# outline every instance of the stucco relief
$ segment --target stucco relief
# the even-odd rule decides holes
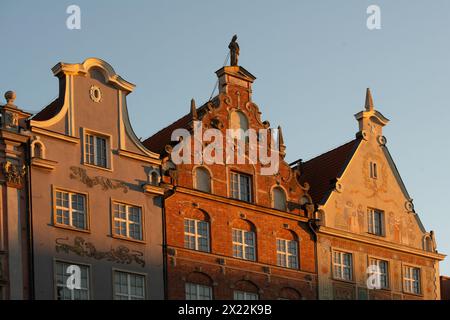
[[[389,231],[391,238],[394,242],[400,243],[401,241],[401,221],[400,217],[396,216],[392,211],[388,213],[388,221]]]
[[[111,179],[107,178],[101,176],[89,177],[85,169],[74,166],[70,167],[71,172],[69,178],[78,180],[84,184],[91,188],[99,184],[102,188],[102,190],[115,189],[119,189],[119,188],[123,189],[123,192],[126,193],[128,192],[128,186],[123,182],[115,179]]]
[[[87,257],[92,258],[99,260],[103,260],[103,259],[121,264],[130,264],[134,262],[144,267],[145,265],[145,261],[143,258],[143,252],[132,250],[122,245],[117,247],[118,248],[113,248],[109,251],[101,251],[97,250],[94,244],[90,242],[85,241],[82,237],[74,237],[73,245],[61,242],[70,240],[67,236],[66,238],[59,238],[55,240],[55,250],[58,252],[70,253],[71,252],[83,257]]]

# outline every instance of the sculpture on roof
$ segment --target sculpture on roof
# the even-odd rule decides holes
[[[238,65],[239,51],[239,46],[237,42],[237,35],[234,35],[228,47],[230,50],[230,54],[231,58],[230,63],[231,66],[236,66]]]

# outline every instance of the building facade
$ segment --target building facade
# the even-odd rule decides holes
[[[0,161],[2,169],[0,175],[0,186],[1,190],[0,203],[0,299],[13,299],[18,300],[27,299],[31,296],[30,275],[30,238],[28,200],[28,191],[27,176],[28,172],[27,155],[29,148],[29,133],[27,129],[26,121],[31,115],[17,107],[14,103],[16,97],[14,92],[9,91],[4,95],[7,103],[0,107]]]
[[[59,97],[29,120],[30,140],[30,204],[33,252],[34,299],[163,299],[164,293],[162,243],[162,200],[163,191],[160,186],[160,156],[145,149],[132,131],[128,117],[126,96],[133,91],[134,85],[122,79],[109,64],[99,59],[91,58],[79,64],[58,63],[52,70],[59,81]],[[82,279],[78,289],[70,290],[68,284],[75,268]]]
[[[298,171],[291,169],[284,159],[285,155],[281,129],[270,129],[270,123],[261,119],[259,108],[252,100],[252,83],[256,78],[239,65],[230,65],[217,70],[219,95],[198,109],[192,100],[190,112],[143,142],[149,149],[162,154],[163,179],[174,186],[165,199],[165,215],[167,274],[167,299],[317,299],[317,284],[315,264],[314,235],[309,225],[314,210],[307,189],[298,181]],[[230,153],[235,161],[208,161],[207,157],[195,163],[196,150],[187,155],[187,148],[179,152],[186,156],[184,163],[175,163],[172,155],[180,144],[195,150],[195,142],[205,147],[224,143],[214,152],[214,159],[225,151],[226,129],[256,130],[269,129],[271,133],[278,132],[278,139],[268,147],[273,151],[275,142],[279,147],[276,157],[280,168],[271,174],[263,174],[265,165],[260,161],[250,162],[249,150],[255,145],[244,136],[232,136],[232,145],[236,148]],[[183,129],[186,135],[181,142],[171,142],[171,136],[175,129]],[[238,145],[242,141],[245,162],[237,164]],[[199,135],[205,140],[199,141],[198,131],[204,131]],[[214,138],[209,136],[212,131]],[[208,151],[204,148],[203,155]]]
[[[408,193],[386,145],[382,130],[389,120],[374,108],[372,97],[369,88],[366,95],[365,109],[355,115],[360,127],[355,139],[339,147],[308,161],[294,164],[301,172],[301,182],[310,184],[310,193],[317,207],[316,217],[318,221],[317,259],[319,283],[319,299],[440,299],[439,276],[439,263],[445,256],[437,252],[433,231],[427,232],[414,209],[411,197]]]

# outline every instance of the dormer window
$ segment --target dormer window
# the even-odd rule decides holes
[[[370,162],[370,177],[373,179],[377,179],[378,177],[378,164],[375,162]]]

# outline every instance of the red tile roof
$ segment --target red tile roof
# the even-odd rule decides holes
[[[189,129],[189,124],[192,120],[192,115],[189,113],[179,119],[170,125],[162,129],[153,135],[143,141],[143,145],[150,150],[159,154],[164,154],[165,146],[172,143],[171,138],[172,132],[177,129]]]
[[[361,141],[360,137],[307,161],[301,164],[301,172],[300,181],[302,184],[306,182],[310,185],[309,193],[314,203],[320,204],[324,204],[334,187],[334,183],[342,174]]]

